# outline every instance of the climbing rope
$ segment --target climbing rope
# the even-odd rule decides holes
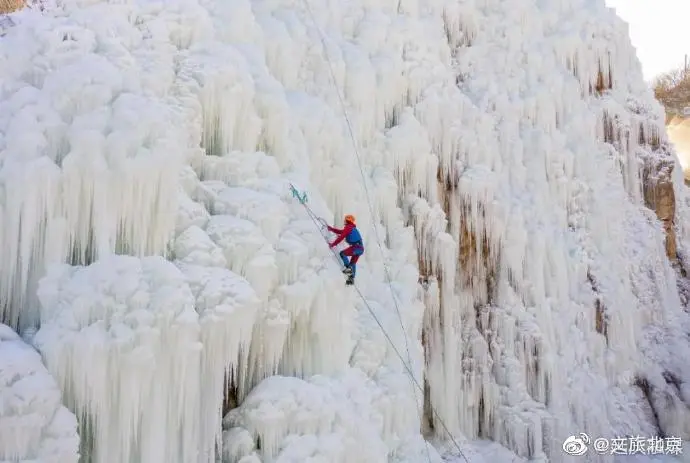
[[[338,88],[332,63],[328,54],[327,47],[324,35],[317,22],[312,11],[308,0],[303,0],[305,7],[318,34],[323,48],[323,52],[329,69],[331,80],[335,89],[352,142],[354,153],[356,157],[369,210],[373,228],[378,247],[381,253],[384,270],[402,332],[407,354],[409,364],[412,365],[410,352],[407,337],[402,318],[388,268],[386,264],[386,259],[378,232],[375,220],[374,208],[371,203],[370,194],[368,189],[363,167],[357,146],[356,138],[347,112],[345,103]],[[461,450],[458,444],[443,421],[432,407],[432,412],[438,417],[440,422],[450,438],[465,461],[469,463],[468,460]],[[411,380],[419,386],[410,368],[405,363],[401,356],[401,360],[410,374]],[[427,454],[427,458],[430,460],[428,445],[425,439]],[[365,304],[369,307],[358,288],[357,290]],[[394,350],[396,349],[389,337],[386,335]],[[418,415],[421,423],[421,415],[417,407]],[[422,397],[424,397],[423,387],[422,389]],[[382,325],[379,322],[379,325],[383,331]]]
[[[413,385],[417,387],[424,397],[424,388],[419,383],[415,377],[414,373],[408,365],[388,333],[361,291],[355,283],[354,286],[355,290],[386,339],[391,346],[394,352],[401,361]],[[327,224],[325,220],[317,216],[313,211],[306,203],[306,193],[300,194],[293,184],[290,184],[291,192],[304,208],[317,229],[321,232]],[[432,413],[436,417],[443,428],[456,448],[459,454],[468,463],[469,461],[462,451],[459,445],[449,430],[447,426],[437,411],[430,405]],[[330,252],[342,268],[342,261],[334,249],[329,247]],[[425,445],[428,461],[431,462],[431,458],[429,453],[428,444],[425,439]],[[419,416],[419,409],[417,411]]]
[[[400,325],[407,355],[407,362],[412,365],[411,356],[406,332],[398,304],[396,295],[392,285],[392,280],[387,266],[385,253],[378,233],[374,210],[372,205],[368,188],[360,156],[358,151],[356,138],[346,108],[345,103],[338,88],[332,63],[327,52],[327,47],[323,33],[318,25],[310,6],[308,0],[303,0],[305,6],[314,26],[318,33],[329,70],[330,76],[342,110],[357,161],[360,174],[369,210],[375,237],[381,255],[384,272],[388,286],[390,290],[397,317]],[[431,461],[427,442],[425,441],[425,446],[428,460]],[[417,412],[420,423],[422,422],[422,417],[418,407],[416,407]],[[423,402],[424,393],[422,393],[422,404]],[[415,405],[417,405],[416,396],[415,398]],[[417,381],[413,376],[412,380]],[[405,361],[401,359],[404,365]],[[411,368],[404,366],[409,370]]]

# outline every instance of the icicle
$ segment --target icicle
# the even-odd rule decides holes
[[[247,68],[246,59],[233,47],[222,47],[219,43],[207,44],[202,47],[195,47],[182,63],[180,71],[181,78],[196,81],[196,88],[192,87],[197,94],[203,109],[203,122],[204,126],[202,144],[208,155],[222,156],[234,149],[245,151],[253,150],[257,145],[261,128],[261,120],[255,112],[252,101],[255,91],[254,82]]]
[[[352,312],[346,309],[352,306],[354,295],[348,295],[346,299],[339,297],[336,302],[335,296],[338,292],[335,285],[341,285],[341,280],[326,279],[326,273],[311,279],[312,286],[318,281],[322,283],[311,290],[310,305],[301,305],[310,309],[295,313],[297,299],[293,299],[292,304],[288,303],[286,307],[295,314],[280,369],[283,374],[302,376],[325,372],[334,373],[340,371],[345,365],[349,356]],[[333,312],[332,307],[340,307],[337,311]],[[291,297],[301,297],[299,292]]]
[[[3,253],[6,262],[2,271],[2,295],[3,317],[13,326],[30,326],[36,323],[38,315],[29,310],[20,314],[20,308],[33,305],[35,301],[27,293],[31,289],[45,264],[45,241],[49,234],[53,237],[58,248],[62,250],[66,240],[58,227],[60,223],[55,218],[57,193],[59,189],[59,171],[56,165],[44,158],[30,163],[11,167],[5,164],[2,171],[3,196],[4,204],[1,210],[3,227],[0,235],[3,240]],[[62,258],[60,254],[52,253],[54,258]]]
[[[264,308],[259,315],[260,322],[255,324],[248,352],[247,366],[245,376],[239,381],[238,390],[238,399],[242,402],[253,386],[267,377],[276,374],[286,341],[290,323],[290,314],[282,307],[277,299],[272,299]]]
[[[247,281],[225,269],[207,268],[195,265],[181,265],[181,269],[185,275],[196,298],[196,307],[201,328],[201,341],[204,346],[201,371],[199,379],[202,392],[200,415],[201,424],[200,439],[200,462],[204,461],[211,462],[215,461],[215,444],[221,444],[221,410],[219,406],[223,401],[228,383],[233,379],[237,383],[241,383],[245,380],[240,375],[239,366],[247,363],[247,357],[252,336],[252,331],[258,311],[260,301]]]

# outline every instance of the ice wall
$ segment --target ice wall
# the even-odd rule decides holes
[[[417,120],[434,121],[432,138],[439,161],[438,191],[411,200],[410,207],[421,248],[429,250],[419,265],[429,282],[425,325],[430,401],[441,411],[442,421],[468,436],[490,436],[523,456],[561,458],[560,445],[570,429],[585,429],[589,435],[607,436],[661,433],[687,435],[689,418],[684,387],[689,372],[672,350],[687,352],[687,317],[679,301],[675,274],[666,256],[665,237],[654,214],[647,207],[664,168],[678,165],[663,136],[663,112],[646,89],[624,25],[600,2],[582,1],[542,3],[527,1],[513,3],[509,11],[522,13],[502,16],[490,5],[445,9],[445,24],[456,65],[457,88],[449,86],[442,103],[417,105]],[[682,202],[687,196],[677,178],[668,179]],[[654,397],[649,397],[645,381],[654,381]],[[674,234],[674,217],[671,211],[669,232]]]
[[[66,0],[46,12],[23,12],[0,42],[0,241],[6,264],[0,270],[1,319],[21,330],[41,325],[33,341],[81,424],[82,453],[92,462],[325,461],[332,462],[439,461],[440,455],[420,434],[448,449],[448,429],[464,449],[471,439],[491,439],[521,458],[560,460],[563,439],[580,431],[595,436],[666,433],[688,437],[686,315],[682,309],[665,233],[679,246],[673,264],[680,268],[687,245],[688,200],[664,138],[662,112],[645,86],[625,28],[600,0],[377,1],[193,0],[105,2]],[[356,215],[367,246],[355,288],[347,288],[318,228],[289,194],[288,180],[306,190],[314,212],[332,223],[348,212]],[[653,187],[666,178],[679,205],[669,217],[659,213]],[[409,379],[398,355],[409,362],[423,393]]]

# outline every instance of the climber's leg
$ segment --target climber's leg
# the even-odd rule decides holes
[[[348,264],[346,264],[346,267],[349,267],[350,271],[349,273],[354,277],[356,274],[356,264],[359,258],[364,252],[364,248],[360,245],[356,244],[351,246],[347,248],[341,252],[341,256],[351,256]]]
[[[347,254],[348,251],[350,251],[351,247],[349,247],[344,250],[340,251],[340,253],[339,254],[342,260],[343,264],[345,268],[344,273],[349,273],[348,271],[350,264],[350,259],[346,256],[350,256],[352,254]]]

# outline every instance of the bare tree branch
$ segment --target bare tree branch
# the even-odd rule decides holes
[[[664,106],[668,117],[672,117],[676,115],[683,114],[685,108],[690,106],[690,73],[688,69],[680,68],[662,74],[655,79],[653,85],[655,96]]]

